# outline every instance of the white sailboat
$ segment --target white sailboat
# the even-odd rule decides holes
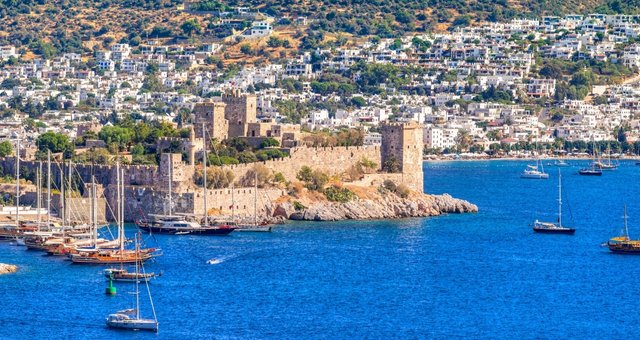
[[[145,330],[157,332],[159,323],[158,322],[149,287],[148,280],[144,280],[148,295],[153,316],[153,319],[145,319],[140,316],[139,280],[134,280],[136,289],[135,293],[136,299],[136,305],[135,309],[122,310],[107,316],[106,322],[107,326],[113,328],[136,330]],[[146,275],[142,261],[135,261],[136,265],[136,275]],[[136,238],[136,254],[139,250],[140,246],[140,234]]]
[[[527,165],[526,169],[522,172],[520,177],[524,179],[549,179],[549,174],[544,172],[544,168],[542,163],[539,157],[536,157],[536,161],[535,165]],[[536,151],[537,149],[537,142],[536,144]]]

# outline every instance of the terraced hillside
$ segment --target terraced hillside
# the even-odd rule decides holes
[[[176,0],[0,0],[0,44],[13,44],[24,48],[28,57],[32,53],[46,56],[64,52],[87,52],[120,41],[136,45],[146,37],[152,37],[172,39],[179,37],[197,40],[221,39],[231,31],[221,31],[212,23],[212,15],[188,13],[183,10],[184,1]],[[395,37],[406,33],[448,29],[458,26],[471,25],[479,21],[497,21],[517,17],[533,17],[543,15],[558,15],[566,13],[640,13],[640,0],[421,0],[229,0],[225,1],[207,0],[190,1],[223,10],[236,6],[244,6],[278,18],[304,16],[310,19],[310,28],[314,31],[345,33],[349,36],[366,36]],[[189,21],[191,25],[182,26]]]

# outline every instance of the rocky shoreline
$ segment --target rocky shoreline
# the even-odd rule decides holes
[[[283,219],[294,220],[317,221],[360,220],[389,219],[438,216],[449,213],[476,213],[479,207],[466,201],[454,198],[447,194],[441,195],[415,194],[405,198],[391,194],[376,198],[359,199],[344,203],[321,201],[306,203],[304,209],[296,209],[294,203],[289,201],[278,204],[273,213],[273,217]]]
[[[15,273],[18,269],[18,267],[14,265],[12,265],[0,263],[0,275],[4,274]]]

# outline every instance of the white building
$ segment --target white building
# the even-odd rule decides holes
[[[273,32],[273,28],[269,23],[262,21],[260,22],[254,22],[251,28],[247,30],[244,34],[251,37],[259,37],[268,36]]]
[[[458,133],[458,129],[452,128],[441,128],[432,126],[424,129],[424,141],[425,147],[435,149],[442,149],[454,147],[456,143],[455,139]]]
[[[382,137],[380,133],[370,132],[372,133],[367,133],[364,137],[364,145],[376,146],[380,146],[382,141]]]
[[[10,46],[0,46],[0,58],[4,60],[8,59],[12,57],[18,57],[15,46],[8,45]]]

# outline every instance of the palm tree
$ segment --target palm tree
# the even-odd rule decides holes
[[[455,139],[456,142],[461,151],[467,151],[470,145],[472,144],[473,140],[472,136],[470,135],[469,131],[468,131],[464,129],[460,129]]]

